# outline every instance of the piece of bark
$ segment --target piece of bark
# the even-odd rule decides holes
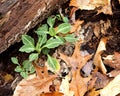
[[[22,34],[23,34],[27,33],[30,29],[34,27],[39,23],[41,22],[47,17],[61,5],[67,2],[69,0],[2,0],[2,1],[0,0],[0,53],[1,53],[7,49],[8,47],[16,42],[19,42]]]

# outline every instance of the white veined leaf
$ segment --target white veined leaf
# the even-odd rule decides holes
[[[62,18],[65,23],[68,23],[69,21],[67,17],[62,17]]]
[[[28,71],[30,66],[30,63],[32,63],[28,60],[24,60],[22,64],[23,64],[23,68]]]
[[[33,53],[29,55],[29,61],[33,61],[37,59],[38,59],[38,53]]]
[[[64,43],[61,39],[55,38],[50,38],[47,42],[45,46],[44,47],[50,48],[54,48],[59,46],[60,45],[64,44]]]
[[[66,41],[70,42],[74,42],[77,41],[77,37],[76,39],[74,34],[70,34],[68,35],[67,35],[64,37]]]
[[[51,27],[53,27],[55,23],[55,19],[57,18],[49,17],[47,20],[47,24]]]
[[[23,78],[27,78],[28,76],[28,72],[20,72],[20,74]]]
[[[71,27],[72,26],[68,23],[63,23],[59,25],[58,28],[57,33],[61,33],[65,34],[69,32]]]
[[[51,28],[50,26],[49,31],[50,36],[55,36],[56,34],[56,32],[54,28],[52,26]]]
[[[36,49],[39,50],[40,50],[41,46],[47,41],[47,35],[45,34],[41,36],[38,36],[38,41],[36,45]]]
[[[11,57],[11,61],[15,64],[19,65],[18,59],[15,57]]]
[[[17,66],[15,69],[16,72],[22,72],[24,70],[20,67],[22,66]]]
[[[29,53],[35,51],[35,49],[33,45],[32,47],[28,45],[23,45],[19,50],[19,51]]]
[[[29,67],[30,74],[34,73],[35,71],[35,69],[33,65],[31,63],[30,69]]]
[[[28,45],[32,47],[34,46],[34,39],[30,36],[26,35],[22,35],[22,40],[23,44]]]
[[[39,35],[44,35],[48,33],[48,25],[46,24],[44,24],[36,30],[36,33]]]
[[[47,61],[48,65],[52,68],[54,72],[56,72],[60,70],[60,65],[57,59],[52,57],[49,55],[47,55],[48,57]]]

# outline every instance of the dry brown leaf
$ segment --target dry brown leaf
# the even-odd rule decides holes
[[[48,75],[47,70],[45,66],[41,68],[35,65],[34,66],[38,75],[36,77],[35,73],[34,75],[27,76],[29,77],[27,79],[23,79],[17,86],[14,92],[14,95],[12,96],[38,96],[43,92],[49,92],[49,88],[51,84],[52,86],[52,81],[55,80],[56,76],[54,75]]]
[[[102,72],[102,73],[106,74],[107,70],[105,67],[105,64],[104,66],[103,62],[101,58],[101,55],[104,50],[106,50],[106,46],[105,48],[107,41],[107,37],[103,38],[101,38],[101,39],[98,46],[96,53],[94,57],[94,60],[93,61],[97,68],[98,67]]]
[[[120,74],[116,76],[107,86],[100,90],[100,96],[115,96],[120,93]]]
[[[89,76],[91,73],[93,69],[93,61],[91,60],[89,61],[85,64],[81,70],[84,74],[83,73],[84,77],[85,77]]]
[[[105,21],[101,20],[99,21],[101,22],[98,22],[94,23],[94,33],[96,37],[100,37],[100,33],[104,34],[105,35],[108,29],[111,25],[110,20]]]
[[[108,14],[112,14],[110,0],[71,0],[69,6],[73,6],[84,10],[95,10],[93,9],[98,8],[99,9],[98,12],[99,13],[104,12],[102,13]],[[100,10],[98,7],[101,7]]]
[[[60,92],[64,93],[64,96],[74,96],[74,92],[72,91],[70,91],[69,84],[69,79],[70,79],[68,75],[66,77],[62,79],[62,82],[60,88]]]
[[[119,73],[120,75],[120,70],[114,70],[107,74],[109,77],[116,77]]]
[[[77,7],[73,7],[70,11],[70,15],[69,16],[71,21],[73,22],[77,21],[75,19],[75,12],[79,9]]]
[[[94,87],[90,92],[88,96],[99,96],[100,92],[99,89],[97,92]]]
[[[116,52],[114,52],[114,56],[113,54],[111,58],[104,58],[104,63],[109,66],[116,69],[120,69],[120,53]],[[110,54],[109,56],[111,56]]]
[[[91,77],[85,78],[84,78],[80,75],[80,71],[81,69],[87,62],[92,56],[93,55],[88,55],[84,57],[82,55],[81,57],[80,50],[80,46],[82,42],[80,41],[81,42],[77,42],[75,45],[75,49],[73,55],[70,57],[67,56],[61,53],[60,54],[60,58],[65,61],[67,65],[71,66],[72,70],[71,68],[72,78],[72,80],[70,84],[70,91],[73,91],[75,96],[83,96],[87,90],[87,84]]]
[[[95,84],[94,83],[94,88],[99,89],[103,88],[109,83],[110,79],[105,75],[100,73],[101,72],[97,72],[93,74],[92,78],[97,78],[96,79]],[[93,80],[94,80],[95,79],[93,79]]]
[[[92,90],[94,88],[96,80],[97,80],[97,77],[92,78],[94,77],[92,77],[90,81],[88,83],[88,90]]]
[[[81,28],[81,24],[84,22],[80,20],[76,20],[74,23],[74,24],[71,29],[70,32],[71,33],[75,32],[78,33]]]
[[[52,93],[49,92],[47,93],[43,93],[40,95],[38,96],[64,96],[64,94],[60,92],[50,92]]]

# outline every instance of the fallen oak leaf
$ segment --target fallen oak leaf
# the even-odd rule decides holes
[[[77,20],[76,20],[73,25],[70,31],[70,33],[77,32],[78,33],[81,28],[81,24],[85,21]]]
[[[78,70],[74,71],[72,71],[72,81],[70,83],[70,90],[74,92],[74,96],[84,96],[88,89],[87,88],[88,84],[87,86],[89,80],[91,79],[91,76],[87,77],[88,78],[83,78],[80,74],[79,68]]]
[[[101,38],[101,40],[100,41],[95,55],[93,61],[96,67],[98,67],[102,72],[102,73],[106,74],[107,70],[105,67],[105,66],[102,61],[101,56],[102,52],[105,50],[106,50],[105,44],[106,46],[107,40],[109,38],[105,37],[105,38]]]
[[[116,76],[107,86],[100,90],[100,96],[115,96],[119,94],[120,92],[120,74]]]
[[[71,71],[72,79],[70,83],[70,91],[73,91],[75,96],[82,96],[86,93],[87,89],[87,84],[91,77],[90,75],[88,78],[84,78],[80,75],[80,71],[81,69],[87,62],[92,56],[93,55],[81,56],[80,52],[80,48],[82,41],[79,41],[81,42],[77,42],[75,45],[75,48],[73,53],[72,56],[68,57],[70,56],[63,55],[65,54],[60,53],[60,57],[63,61],[67,62],[65,63],[71,67]]]
[[[56,75],[50,75],[46,72],[48,72],[46,66],[45,66],[41,68],[34,64],[34,66],[36,70],[37,76],[34,74],[27,77],[29,78],[24,79],[21,81],[20,82],[17,86],[14,92],[14,95],[12,96],[38,96],[43,92],[49,92],[49,88],[51,84],[52,85],[53,80],[57,79],[56,78]]]

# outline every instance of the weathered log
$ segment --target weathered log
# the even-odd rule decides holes
[[[69,0],[0,0],[0,53],[1,53],[7,49],[8,47],[16,42],[19,42],[22,34],[23,34],[27,33],[30,29],[34,27],[39,23],[41,22],[47,17],[55,10],[61,5],[67,2]]]

